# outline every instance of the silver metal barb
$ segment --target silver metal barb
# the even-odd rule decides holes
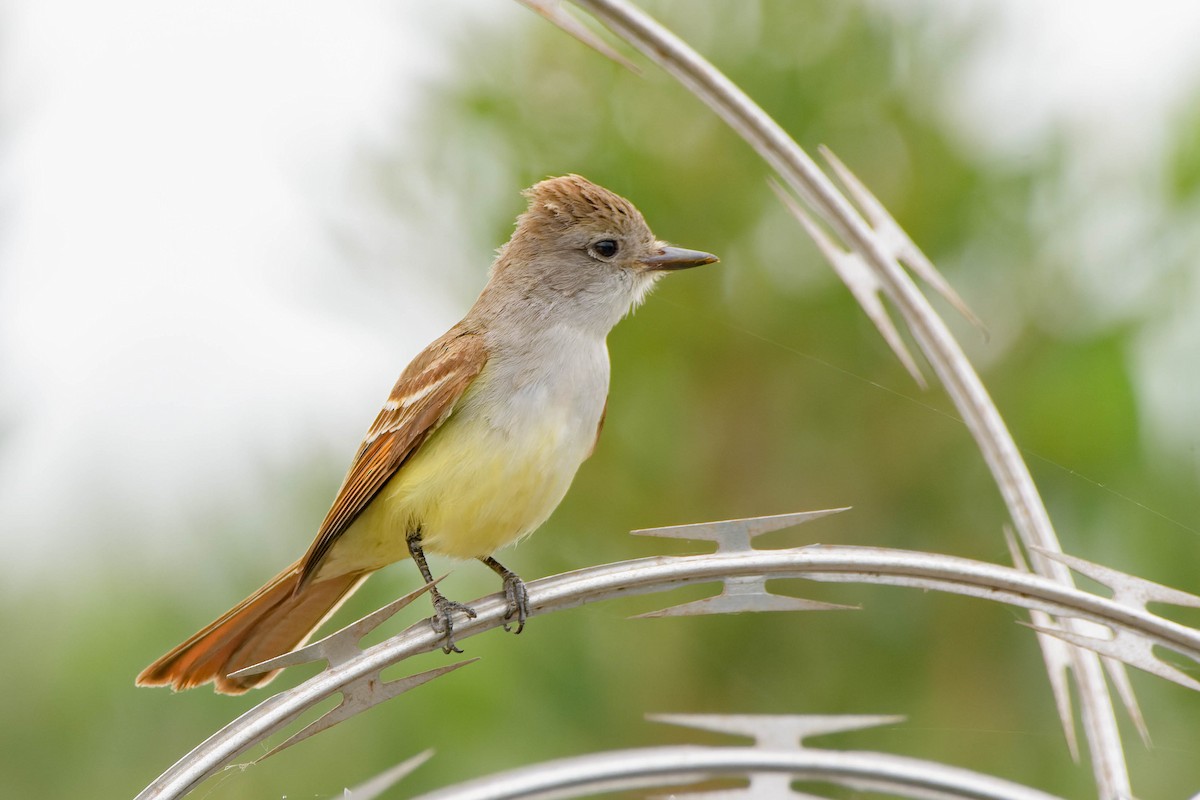
[[[753,738],[750,746],[709,747],[686,745],[602,752],[541,763],[487,776],[424,794],[414,800],[552,800],[588,796],[619,789],[634,791],[667,786],[679,787],[717,778],[743,778],[749,781],[745,788],[684,794],[688,800],[794,800],[813,796],[799,793],[790,788],[794,780],[835,784],[862,792],[877,792],[897,797],[987,800],[1051,800],[1051,796],[1031,788],[986,775],[937,763],[879,752],[827,750],[808,747],[805,738],[899,722],[903,718],[887,717],[660,715],[650,719]]]
[[[435,752],[431,749],[422,752],[396,765],[351,789],[346,790],[343,797],[352,800],[375,800],[388,790],[392,788],[427,761],[433,756]]]
[[[728,577],[723,581],[721,594],[711,597],[638,615],[633,618],[647,618],[764,612],[837,610],[858,610],[858,606],[843,605],[774,594],[767,590],[765,578],[757,576]],[[753,539],[763,534],[796,526],[806,522],[848,510],[844,508],[833,509],[638,530],[632,531],[633,535],[716,542],[718,553],[749,552],[753,550]]]

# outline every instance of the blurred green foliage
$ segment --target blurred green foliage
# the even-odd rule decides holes
[[[766,185],[766,166],[693,97],[649,65],[636,77],[534,19],[502,36],[474,26],[457,34],[455,78],[430,90],[424,130],[398,132],[396,150],[374,161],[382,198],[398,192],[407,172],[452,188],[471,215],[481,255],[505,240],[522,205],[516,190],[548,175],[576,171],[633,199],[664,239],[721,254],[722,264],[672,277],[609,339],[614,367],[607,429],[563,506],[535,538],[503,560],[529,578],[601,562],[689,549],[684,544],[625,536],[631,528],[847,505],[854,511],[770,538],[768,546],[818,541],[932,550],[1004,562],[1004,509],[969,436],[940,390],[917,390]],[[400,796],[511,766],[608,748],[706,739],[642,721],[647,712],[904,714],[910,721],[895,728],[830,737],[828,744],[908,754],[993,773],[1071,797],[1092,794],[1089,768],[1070,764],[1034,639],[1014,611],[976,601],[895,590],[788,584],[789,592],[865,606],[861,612],[676,620],[626,620],[670,600],[642,597],[536,619],[518,640],[497,633],[465,643],[483,661],[254,767],[224,773],[195,795],[202,798],[328,797],[429,746],[439,754],[393,794]],[[986,367],[984,377],[1030,461],[1068,551],[1194,590],[1200,536],[1171,519],[1195,519],[1195,477],[1144,438],[1129,350],[1146,316],[1072,328],[1049,318],[1092,319],[1084,294],[1052,293],[1064,266],[1040,248],[1035,211],[1060,180],[1061,150],[1049,145],[1017,164],[995,162],[948,129],[935,104],[972,37],[937,39],[868,2],[780,2],[652,3],[649,8],[732,77],[808,149],[827,143],[866,182],[1000,336],[992,344],[958,321],[955,328]],[[0,796],[129,796],[219,726],[263,698],[134,690],[131,678],[147,661],[275,571],[276,563],[238,565],[238,587],[167,601],[153,588],[100,573],[37,604],[36,615],[54,626],[29,625],[30,603],[0,609],[10,653],[38,652],[39,661],[14,660],[0,750]],[[1134,675],[1158,747],[1149,751],[1127,735],[1136,788],[1145,797],[1195,790],[1198,698],[1177,687]],[[293,551],[298,517],[314,526],[345,464],[337,456],[277,477],[297,509],[268,534]],[[367,612],[415,583],[409,564],[375,577],[338,618]],[[1195,118],[1184,121],[1169,189],[1181,203],[1196,193]],[[451,577],[449,592],[463,600],[496,589],[487,571],[467,564]],[[459,276],[464,310],[483,279],[483,260],[476,275]],[[440,654],[403,667],[410,672],[441,661]]]

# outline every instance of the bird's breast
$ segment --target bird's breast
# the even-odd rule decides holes
[[[433,433],[360,515],[346,537],[357,542],[355,558],[379,566],[406,557],[406,533],[419,527],[425,550],[459,558],[484,557],[534,531],[561,502],[578,468],[593,448],[608,389],[609,367],[603,340],[592,345],[543,349],[533,358],[518,354],[495,354],[441,427]]]

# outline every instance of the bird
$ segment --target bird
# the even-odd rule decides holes
[[[562,501],[580,465],[592,454],[606,418],[610,368],[606,337],[666,273],[717,262],[713,254],[672,246],[657,239],[636,207],[627,199],[578,175],[572,174],[542,180],[523,192],[528,204],[491,266],[486,284],[467,314],[405,367],[361,444],[308,552],[252,595],[151,664],[136,677],[138,686],[168,686],[177,691],[212,683],[219,694],[239,694],[269,682],[278,671],[235,677],[229,674],[300,647],[369,575],[389,564],[411,557],[427,584],[434,582],[426,552],[457,559],[481,561],[503,580],[507,620],[520,632],[529,613],[528,594],[522,579],[495,559],[493,553],[533,533]],[[443,637],[444,652],[461,652],[453,638],[455,613],[474,617],[473,608],[448,599],[433,585],[431,626]]]

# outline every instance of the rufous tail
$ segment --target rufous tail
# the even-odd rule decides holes
[[[230,673],[288,652],[305,643],[313,632],[370,573],[354,573],[304,585],[298,590],[302,565],[299,560],[245,600],[149,666],[138,675],[136,684],[142,686],[170,686],[177,691],[213,682],[218,693],[239,694],[268,682],[276,675],[275,671],[234,679],[227,677]]]

